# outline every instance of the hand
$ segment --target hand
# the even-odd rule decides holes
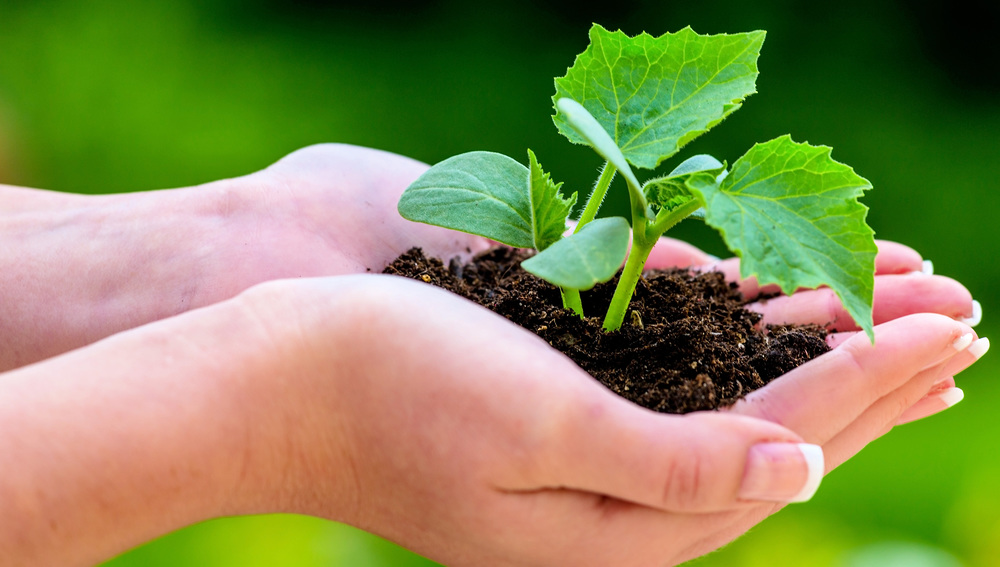
[[[806,485],[809,467],[795,443],[822,444],[828,471],[885,431],[940,380],[974,362],[973,331],[964,324],[939,315],[916,315],[878,326],[875,347],[862,334],[759,391],[728,412],[676,416],[655,414],[617,398],[533,335],[484,310],[434,288],[387,277],[362,277],[268,284],[243,296],[261,321],[280,321],[291,314],[301,344],[294,365],[279,373],[281,395],[268,395],[270,422],[284,423],[285,449],[263,460],[282,472],[279,491],[247,511],[285,511],[318,515],[358,525],[449,565],[640,565],[680,563],[724,544],[782,506]],[[283,446],[270,435],[260,446]],[[341,354],[331,345],[349,345]],[[259,485],[250,494],[267,494]]]
[[[474,253],[488,246],[484,239],[403,220],[394,207],[399,195],[428,166],[397,155],[357,147],[333,144],[309,147],[293,153],[267,169],[247,176],[183,189],[88,197],[0,186],[0,239],[13,245],[0,248],[0,293],[6,300],[0,304],[0,371],[18,367],[94,342],[113,333],[230,298],[254,284],[273,279],[378,271],[410,246],[422,246],[428,253],[446,258]]]

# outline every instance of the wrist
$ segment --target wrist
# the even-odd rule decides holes
[[[370,332],[363,319],[379,316],[363,287],[355,278],[322,278],[318,279],[273,281],[255,287],[237,297],[233,303],[255,324],[268,364],[253,382],[238,387],[245,399],[240,405],[247,428],[245,464],[225,514],[293,513],[314,515],[354,524],[359,508],[356,444],[351,437],[356,415],[352,410],[365,386],[356,383],[360,369],[367,364],[364,353]]]

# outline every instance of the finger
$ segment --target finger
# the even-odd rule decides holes
[[[953,406],[964,399],[964,392],[959,388],[955,387],[953,378],[950,386],[943,382],[940,386],[934,386],[928,394],[911,407],[904,411],[897,420],[895,425],[901,425],[922,419],[941,412]]]
[[[918,373],[896,390],[879,399],[860,415],[856,420],[823,444],[828,456],[827,464],[830,471],[853,456],[871,442],[889,432],[910,409],[919,406],[923,400],[928,400],[926,393],[933,388],[934,384],[942,379],[943,363],[927,369]]]
[[[860,331],[848,331],[844,332],[832,332],[827,335],[826,340],[827,345],[832,349],[836,348],[856,335],[860,334]]]
[[[928,261],[924,261],[920,254],[912,248],[896,242],[883,240],[876,240],[878,251],[875,263],[876,275],[903,274],[916,272],[933,273],[932,265]]]
[[[952,376],[964,370],[974,362],[988,352],[990,345],[990,340],[986,337],[982,337],[975,340],[969,348],[952,358],[942,372]],[[856,335],[860,335],[860,332],[841,332],[839,333],[832,333],[827,336],[827,344],[832,349],[837,347]]]
[[[970,293],[963,285],[952,279],[940,276],[928,276],[920,274],[878,276],[875,280],[873,315],[875,324],[883,323],[912,313],[937,313],[956,319],[973,317],[975,307]],[[813,323],[823,325],[835,331],[856,330],[858,326],[846,311],[834,292],[829,287],[799,292],[790,296],[781,296],[749,304],[747,308],[763,314],[762,324],[800,324]]]
[[[878,252],[875,259],[875,275],[894,275],[914,273],[933,273],[933,269],[929,262],[924,262],[919,254],[911,248],[895,242],[881,240],[877,240]],[[755,298],[762,294],[771,295],[780,293],[780,288],[776,285],[772,284],[761,286],[755,277],[742,278],[740,272],[740,261],[736,257],[702,264],[698,263],[692,264],[700,267],[701,271],[719,271],[723,273],[728,281],[737,282],[741,293],[748,300]],[[647,262],[647,268],[651,269],[659,266],[654,266]]]
[[[966,349],[951,359],[942,371],[946,375],[953,376],[963,371],[988,352],[990,345],[990,340],[986,337],[982,337],[977,339]]]
[[[975,337],[970,328],[961,323],[936,314],[919,314],[900,318],[876,327],[876,340],[873,346],[863,334],[853,336],[837,348],[799,367],[748,396],[733,407],[732,411],[778,423],[800,434],[809,442],[822,444],[846,428],[857,419],[874,403],[903,385],[923,370],[945,363],[970,346]]]
[[[810,497],[818,485],[823,467],[822,451],[816,446],[804,446],[797,435],[775,424],[731,414],[708,412],[677,416],[658,414],[640,408],[602,392],[602,398],[568,404],[560,409],[553,433],[536,454],[538,462],[519,490],[534,490],[557,487],[606,495],[614,498],[663,510],[690,512],[711,512],[743,506],[746,501],[790,501]]]
[[[645,264],[645,269],[661,269],[678,267],[701,266],[707,266],[719,260],[694,246],[682,241],[662,236],[657,242],[650,253]]]

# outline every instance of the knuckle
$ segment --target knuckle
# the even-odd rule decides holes
[[[847,379],[857,379],[863,377],[868,373],[866,361],[870,353],[871,347],[866,336],[858,335],[844,343],[834,351],[840,358],[840,365],[839,373]]]
[[[662,494],[661,498],[663,506],[668,509],[679,509],[686,510],[699,508],[705,504],[704,486],[705,460],[700,451],[691,450],[680,453],[688,456],[682,459],[674,458],[669,461],[666,468]]]

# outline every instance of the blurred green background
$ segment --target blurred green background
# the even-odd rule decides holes
[[[961,279],[984,305],[986,317],[978,332],[988,337],[996,329],[999,225],[995,193],[1000,172],[1000,5],[996,3],[859,1],[668,2],[625,0],[597,12],[556,0],[502,2],[415,1],[400,5],[372,2],[365,6],[297,0],[0,1],[0,182],[84,193],[133,191],[193,184],[252,172],[303,146],[320,142],[344,142],[386,149],[433,163],[458,152],[480,149],[498,151],[522,160],[527,146],[568,189],[587,189],[600,162],[589,149],[565,143],[550,122],[552,82],[586,46],[589,23],[656,35],[690,25],[702,34],[767,29],[757,94],[737,113],[680,155],[707,152],[732,162],[754,143],[790,132],[796,140],[834,146],[834,157],[849,164],[876,185],[865,199],[877,236],[909,243],[935,262],[937,272]],[[1000,425],[993,417],[1000,401],[995,354],[958,378],[967,400],[943,415],[898,429],[831,474],[813,502],[788,508],[725,549],[691,564],[699,566],[1000,566]],[[183,530],[114,559],[107,566],[434,565],[375,537],[341,525],[303,517],[274,516],[218,520]],[[724,253],[718,240],[694,220],[677,230],[716,254]]]

